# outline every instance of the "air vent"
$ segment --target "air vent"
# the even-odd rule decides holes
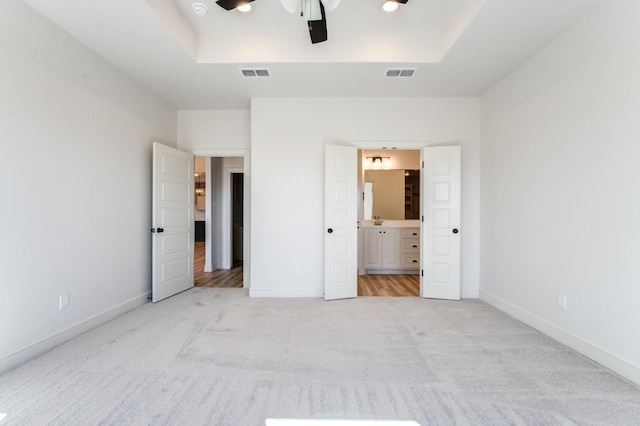
[[[415,68],[407,68],[403,69],[387,69],[385,75],[387,77],[413,77],[415,73],[418,70]]]
[[[240,70],[244,77],[270,77],[270,73],[268,69],[242,69]]]

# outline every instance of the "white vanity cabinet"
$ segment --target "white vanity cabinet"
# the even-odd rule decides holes
[[[409,228],[407,229],[402,229],[400,234],[401,264],[401,268],[418,270],[420,266],[420,228]]]
[[[368,270],[382,272],[389,272],[396,271],[401,273],[405,270],[418,270],[420,262],[420,243],[419,228],[367,227],[363,229],[363,246],[364,250],[363,263],[364,270]]]
[[[364,248],[365,250],[363,264],[365,269],[396,269],[400,267],[401,260],[399,254],[400,233],[398,229],[390,228],[379,228],[366,228],[364,231]]]

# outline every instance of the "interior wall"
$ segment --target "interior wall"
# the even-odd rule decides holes
[[[640,198],[637,193],[640,182],[640,119],[640,2],[633,0],[612,0],[603,4],[482,97],[482,206],[481,287],[484,298],[559,338],[613,369],[640,383],[640,340],[635,338],[640,320],[638,278],[640,274]],[[558,297],[566,296],[566,310],[559,308]]]
[[[183,150],[194,153],[200,149],[216,149],[220,150],[229,149],[235,150],[240,149],[249,149],[251,144],[251,112],[247,110],[178,110],[178,146]]]
[[[433,145],[462,145],[463,212],[462,219],[462,287],[464,297],[475,297],[478,293],[479,201],[479,112],[477,98],[313,98],[259,98],[252,100],[251,123],[251,192],[251,225],[252,233],[251,296],[319,296],[323,295],[324,187],[324,149],[327,144],[348,144],[352,141],[372,140],[383,141],[404,141],[427,140]]]
[[[153,140],[171,145],[176,136],[176,110],[133,82],[81,44],[20,1],[2,1],[0,5],[0,138],[2,150],[0,157],[3,231],[0,240],[0,283],[2,290],[0,308],[0,371],[10,368],[70,337],[115,315],[147,301],[151,277],[151,157]],[[59,294],[69,293],[69,307],[59,310]]]

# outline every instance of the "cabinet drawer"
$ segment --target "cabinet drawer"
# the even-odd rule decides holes
[[[402,229],[401,232],[401,238],[418,238],[419,240],[420,234],[420,229],[418,228],[411,228],[409,229]]]
[[[402,265],[404,268],[408,268],[419,269],[420,263],[420,261],[419,256],[413,256],[409,255],[407,256],[403,256],[402,259]]]
[[[420,243],[418,239],[403,239],[402,242],[401,249],[402,247],[402,252],[408,254],[419,254],[420,250]]]

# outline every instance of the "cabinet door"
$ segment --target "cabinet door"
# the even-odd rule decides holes
[[[382,235],[378,229],[364,229],[364,253],[363,264],[364,268],[381,268],[381,243]]]
[[[399,231],[396,229],[385,229],[382,234],[382,268],[389,269],[396,269],[402,266],[401,258],[400,235]]]

